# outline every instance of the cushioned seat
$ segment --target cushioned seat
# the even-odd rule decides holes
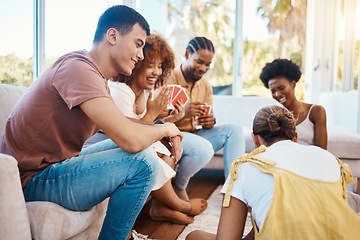
[[[71,211],[53,203],[47,202],[25,202],[21,186],[17,161],[12,157],[4,154],[0,154],[0,239],[22,240],[31,239],[41,240],[87,239],[97,239],[106,212],[108,200],[104,201],[90,210],[81,212]],[[0,100],[1,104],[0,111],[0,145],[1,143],[6,121],[12,109],[18,100],[23,94],[26,88],[0,84]]]

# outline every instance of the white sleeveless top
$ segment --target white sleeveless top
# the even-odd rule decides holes
[[[314,145],[314,124],[310,121],[309,116],[314,105],[314,103],[310,108],[306,117],[305,120],[298,125],[296,127],[296,131],[299,135],[298,139],[298,143],[304,145]]]

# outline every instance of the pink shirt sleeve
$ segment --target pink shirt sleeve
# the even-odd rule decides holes
[[[107,81],[93,64],[89,62],[85,59],[74,58],[73,60],[67,61],[56,69],[57,73],[53,81],[53,86],[59,94],[70,109],[83,103],[84,102],[97,97],[106,97],[111,98],[108,86]]]

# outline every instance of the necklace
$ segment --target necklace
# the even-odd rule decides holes
[[[302,102],[300,102],[300,108],[297,115],[295,119],[295,122],[297,122],[299,118],[300,114],[302,110]]]

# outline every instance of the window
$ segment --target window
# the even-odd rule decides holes
[[[339,24],[338,45],[338,52],[337,75],[334,91],[349,91],[358,89],[359,69],[359,60],[360,54],[359,50],[360,46],[360,25],[358,24],[360,21],[360,0],[341,0],[341,11]]]
[[[233,81],[233,42],[235,35],[235,6],[236,0],[194,0],[188,1],[168,0],[168,25],[166,30],[166,34],[174,50],[177,61],[177,65],[182,62],[187,44],[194,36],[204,36],[210,39],[214,43],[216,53],[209,71],[206,76],[212,86],[218,86],[231,85]]]
[[[271,62],[277,58],[286,58],[291,59],[302,68],[305,45],[306,15],[306,0],[298,1],[262,1],[244,0],[243,23],[243,46],[242,73],[243,87],[242,91],[243,95],[257,95],[271,97],[270,91],[264,87],[259,77],[260,73],[267,62]],[[298,83],[296,89],[296,94],[301,100],[304,94],[303,85],[304,80],[302,78]]]
[[[95,0],[60,0],[62,1],[54,0],[46,0],[45,5],[45,58],[45,68],[58,57],[69,52],[79,50],[90,50],[91,48],[94,35],[96,28],[97,22],[101,14],[109,7],[113,5],[110,1],[102,0],[103,1]]]
[[[30,85],[32,81],[33,67],[33,62],[32,58],[33,54],[33,5],[32,1],[26,0],[19,0],[17,1],[1,1],[0,6],[0,30],[1,34],[0,43],[0,83],[24,86]]]

